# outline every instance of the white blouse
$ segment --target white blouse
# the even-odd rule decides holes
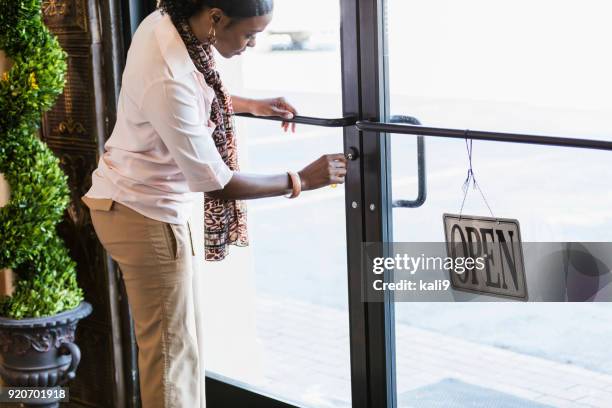
[[[156,11],[147,17],[138,27],[129,49],[118,103],[117,120],[111,136],[104,146],[105,151],[92,175],[92,187],[85,196],[93,198],[110,198],[152,219],[175,224],[184,223],[190,215],[195,192],[219,191],[231,180],[233,173],[222,160],[211,137],[216,126],[210,121],[210,107],[215,95],[213,89],[206,84],[203,74],[196,69],[178,32],[168,16]]]

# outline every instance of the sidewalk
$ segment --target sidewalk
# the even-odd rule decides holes
[[[402,404],[403,397],[413,391],[435,387],[452,389],[446,385],[450,379],[483,388],[502,399],[507,397],[557,408],[572,407],[600,407],[607,408],[612,406],[612,376],[595,372],[571,365],[558,363],[409,326],[401,324],[396,326],[396,354],[398,397],[401,406],[415,406]],[[257,307],[258,336],[264,350],[266,388],[275,394],[298,402],[307,407],[350,407],[350,370],[348,316],[345,311],[287,299],[276,299],[259,295]]]

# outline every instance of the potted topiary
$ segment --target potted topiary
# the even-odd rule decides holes
[[[83,293],[76,280],[76,267],[56,229],[70,200],[67,178],[59,166],[59,161],[48,147],[37,137],[42,113],[51,108],[65,84],[66,55],[56,39],[43,23],[40,0],[0,0],[0,49],[12,62],[9,70],[0,74],[0,173],[8,183],[10,196],[0,210],[0,288],[4,287],[4,293],[0,294],[0,373],[5,385],[19,387],[54,387],[63,385],[73,377],[80,358],[79,348],[73,342],[77,322],[91,313],[91,305],[83,300]],[[48,400],[53,407],[55,400]]]

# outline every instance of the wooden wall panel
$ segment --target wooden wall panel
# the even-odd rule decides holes
[[[67,83],[54,108],[45,115],[41,129],[41,136],[61,160],[61,166],[68,176],[72,200],[63,223],[59,226],[60,234],[65,240],[78,267],[78,282],[85,292],[86,300],[92,304],[94,313],[78,325],[77,342],[82,352],[82,359],[76,378],[70,385],[70,407],[127,407],[129,399],[125,394],[124,355],[122,334],[125,330],[125,320],[129,318],[122,307],[122,296],[115,267],[97,240],[87,209],[79,198],[91,187],[91,173],[96,167],[102,145],[109,135],[108,116],[114,116],[112,112],[108,112],[108,106],[114,106],[114,100],[109,103],[106,99],[115,97],[114,92],[106,92],[105,85],[109,78],[104,71],[104,46],[101,41],[100,6],[98,0],[43,0],[42,4],[45,21],[50,30],[58,35],[59,41],[68,55]]]

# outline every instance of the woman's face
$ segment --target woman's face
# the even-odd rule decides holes
[[[223,57],[228,58],[238,55],[245,51],[247,47],[254,47],[256,43],[256,35],[264,30],[272,19],[272,14],[254,17],[236,19],[232,19],[228,17],[220,11],[209,12],[210,18],[212,22],[217,22],[214,24],[216,35],[216,39],[215,48]]]

